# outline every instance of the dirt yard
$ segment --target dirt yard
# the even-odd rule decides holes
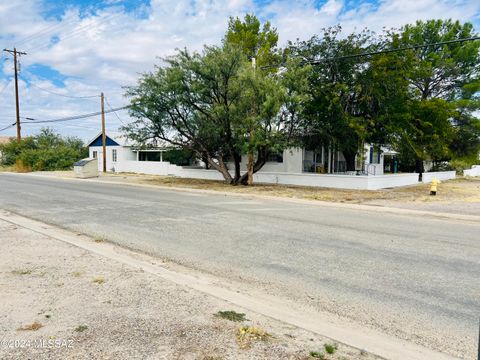
[[[432,197],[429,193],[430,184],[422,184],[406,187],[373,191],[369,190],[351,190],[278,185],[257,184],[251,187],[241,186],[233,186],[217,181],[158,176],[130,174],[118,174],[114,175],[107,175],[105,179],[124,182],[145,184],[179,188],[188,188],[210,190],[227,193],[281,197],[342,203],[361,204],[376,206],[395,207],[409,209],[451,213],[473,215],[480,215],[480,177],[472,178],[460,178],[444,182],[439,185],[437,195]]]
[[[338,359],[376,359],[373,355],[342,345],[314,334],[250,312],[186,287],[181,286],[54,239],[0,220],[0,359],[182,359],[215,360],[228,359]],[[99,244],[102,239],[90,240]]]

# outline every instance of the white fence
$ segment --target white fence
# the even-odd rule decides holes
[[[254,174],[254,181],[258,183],[321,187],[348,189],[355,189],[374,190],[412,185],[418,184],[418,174],[414,173],[381,175],[376,176],[331,174],[296,173],[274,172],[261,172]],[[223,176],[217,171],[176,166],[166,162],[128,161],[124,161],[116,165],[115,171],[120,172],[128,172],[167,176],[170,175],[185,178],[191,178],[211,180],[223,180]],[[423,182],[428,183],[435,177],[440,180],[446,180],[455,178],[455,171],[449,171],[447,172],[429,172],[423,174]]]
[[[443,171],[441,172],[427,172],[423,173],[422,179],[423,183],[429,183],[431,182],[434,177],[438,180],[443,181],[453,179],[455,179],[456,175],[456,171]]]
[[[259,172],[254,175],[254,180],[258,183],[271,183],[287,185],[295,185],[317,187],[322,187],[348,189],[353,189],[376,190],[384,188],[388,188],[418,184],[418,174],[400,174],[369,176],[341,175],[333,174],[309,174],[267,173]]]
[[[125,172],[140,173],[154,175],[161,175],[165,176],[170,175],[177,175],[182,169],[180,166],[173,165],[168,162],[139,161],[134,161],[126,160],[116,164],[114,167],[116,172]]]
[[[473,177],[480,176],[480,165],[473,165],[471,169],[465,170],[463,172],[464,176],[469,176]]]

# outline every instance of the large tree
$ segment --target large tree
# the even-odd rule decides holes
[[[239,47],[244,55],[250,60],[255,58],[257,66],[260,70],[268,66],[269,67],[278,63],[280,59],[277,47],[278,43],[278,33],[276,29],[272,27],[268,20],[262,25],[259,19],[254,14],[246,14],[243,20],[231,17],[228,26],[226,33],[223,40],[224,44],[234,45]]]
[[[167,65],[156,67],[155,71],[142,76],[137,85],[129,88],[127,94],[131,99],[131,115],[137,120],[124,128],[130,138],[139,143],[145,143],[151,140],[161,140],[196,153],[199,158],[204,158],[211,167],[221,172],[226,181],[234,183],[240,178],[240,171],[238,167],[241,144],[234,138],[233,125],[241,119],[237,107],[242,91],[239,81],[239,71],[248,65],[240,50],[229,47],[205,47],[202,53],[190,53],[186,50],[180,51],[176,55],[164,60]],[[225,159],[235,159],[236,169],[233,177],[228,170]]]
[[[273,151],[280,151],[290,145],[299,111],[300,90],[304,83],[301,77],[305,72],[292,62],[279,73],[271,67],[279,58],[277,48],[278,35],[268,22],[262,25],[254,15],[247,15],[243,21],[237,18],[231,18],[222,46],[205,47],[202,53],[191,53],[186,50],[180,51],[174,56],[164,60],[165,65],[156,67],[155,71],[142,76],[137,85],[129,88],[127,94],[131,99],[131,114],[136,120],[124,129],[131,138],[140,143],[159,139],[194,152],[212,167],[222,173],[225,180],[233,184],[251,184],[255,172],[261,169]],[[240,165],[242,154],[248,154],[248,170],[246,174],[241,173]],[[229,161],[233,162],[233,175],[228,167]],[[292,76],[297,76],[297,83],[292,82]],[[256,58],[256,68],[251,65]]]
[[[271,150],[280,146],[277,134],[282,134],[287,129],[285,117],[280,116],[280,108],[284,100],[285,90],[277,76],[260,76],[252,68],[240,48],[225,44],[221,47],[206,47],[202,53],[190,53],[186,50],[181,51],[175,56],[165,59],[166,65],[157,67],[155,72],[144,74],[137,85],[129,88],[127,94],[131,99],[130,113],[137,120],[124,128],[130,138],[139,143],[145,143],[151,140],[161,140],[196,153],[199,158],[205,159],[210,166],[222,173],[225,180],[233,184],[246,183],[246,176],[241,174],[240,167],[241,155],[251,150],[258,154],[253,170],[258,171],[264,164]],[[232,161],[234,166],[234,174],[229,171],[228,161]]]
[[[408,84],[408,91],[402,93],[404,102],[403,113],[397,125],[398,147],[405,152],[409,149],[415,160],[417,172],[422,176],[424,160],[436,161],[449,159],[455,152],[455,139],[466,134],[462,128],[466,124],[474,123],[471,110],[475,107],[475,91],[465,91],[478,83],[480,72],[480,41],[454,41],[477,36],[470,23],[463,24],[449,20],[419,21],[413,25],[406,25],[398,31],[388,31],[386,47],[390,49],[414,47],[401,53],[404,66],[392,68],[390,72],[394,77],[403,76]],[[440,45],[422,46],[415,46],[434,43],[448,42]],[[462,141],[478,141],[464,136]]]
[[[273,98],[269,96],[275,93],[272,80],[276,78],[275,69],[275,63],[279,61],[277,48],[278,34],[268,21],[262,26],[260,21],[254,14],[246,14],[243,20],[231,17],[229,21],[228,28],[223,40],[225,45],[235,47],[241,50],[244,55],[252,64],[252,70],[245,72],[243,78],[247,85],[243,94],[245,118],[242,125],[236,130],[240,131],[239,137],[244,139],[243,149],[247,156],[247,171],[246,176],[242,177],[241,182],[249,185],[253,184],[253,174],[261,168],[265,162],[271,147],[269,143],[270,122],[279,110],[277,93]],[[255,163],[255,153],[257,158]]]
[[[310,97],[303,114],[303,121],[304,145],[314,148],[322,144],[342,151],[346,159],[347,170],[355,170],[355,158],[359,150],[370,134],[369,129],[372,125],[371,92],[372,83],[368,65],[362,57],[354,57],[373,48],[372,34],[367,31],[356,34],[351,34],[345,37],[341,33],[341,27],[336,27],[325,29],[322,37],[314,36],[309,40],[289,44],[287,51],[291,55],[314,62],[310,69],[308,80],[309,84],[308,89]]]

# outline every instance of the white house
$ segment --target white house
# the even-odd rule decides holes
[[[388,149],[366,145],[364,154],[357,156],[355,171],[346,172],[346,162],[342,153],[325,147],[315,151],[298,148],[287,149],[280,154],[272,154],[266,164],[254,176],[254,181],[258,183],[268,183],[325,187],[357,189],[376,189],[416,184],[418,180],[418,174],[396,174],[396,167],[395,152]],[[215,170],[207,170],[199,163],[188,166],[179,166],[163,160],[165,152],[172,150],[172,146],[153,146],[148,149],[144,149],[133,146],[125,137],[117,134],[106,134],[106,148],[107,172],[130,172],[147,174],[216,180],[223,180],[222,174]],[[88,143],[90,158],[98,158],[98,167],[101,172],[103,165],[102,158],[103,154],[102,141],[102,136],[99,134]],[[443,175],[438,175],[440,180],[455,177],[455,172],[447,172]],[[246,171],[247,158],[243,155],[241,163],[241,171]]]
[[[337,174],[346,174],[346,161],[341,151],[333,151],[323,147],[319,150],[314,151],[298,148],[285,149],[281,154],[271,154],[266,164],[262,167],[261,172],[298,173]],[[146,173],[150,173],[148,166],[156,173],[154,168],[159,166],[163,162],[163,153],[173,148],[167,145],[159,146],[143,149],[133,146],[126,137],[116,133],[106,134],[107,171],[119,172],[124,168],[125,163],[131,161],[149,163],[144,166]],[[395,156],[396,152],[384,148],[378,149],[372,146],[366,145],[365,152],[362,157],[358,157],[355,171],[351,175],[363,174],[380,175],[384,174],[384,160],[386,156]],[[90,158],[99,158],[99,170],[102,170],[102,162],[103,150],[101,132],[88,143]],[[246,171],[247,158],[244,154],[241,161],[241,171]],[[202,163],[198,162],[197,167],[202,167]],[[226,164],[233,169],[233,164]]]
[[[149,164],[152,171],[155,171],[155,166],[163,162],[163,153],[170,149],[167,147],[157,147],[150,149],[140,149],[132,146],[126,137],[116,133],[106,134],[106,167],[108,172],[126,172],[125,168],[129,165],[130,162],[144,162]],[[89,157],[98,159],[98,167],[99,171],[103,171],[103,157],[102,134],[98,133],[93,139],[89,141],[87,145],[89,148]],[[144,173],[150,173],[150,172],[147,166]]]

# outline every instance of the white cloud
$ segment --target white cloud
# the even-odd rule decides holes
[[[125,104],[122,86],[133,84],[140,73],[151,70],[159,58],[172,54],[176,48],[187,47],[194,50],[200,50],[204,44],[220,44],[230,16],[242,16],[247,12],[254,12],[263,19],[270,19],[279,32],[281,43],[298,38],[304,39],[321,32],[322,28],[341,23],[347,32],[366,27],[379,31],[384,27],[397,27],[417,19],[440,18],[449,18],[478,22],[480,3],[474,0],[381,0],[376,4],[364,1],[352,9],[346,7],[350,3],[340,0],[327,0],[318,7],[313,0],[290,1],[286,0],[272,1],[260,8],[251,0],[152,0],[150,6],[135,12],[126,12],[121,1],[107,0],[112,5],[102,10],[93,10],[88,14],[81,13],[77,7],[68,8],[60,19],[44,18],[44,2],[40,0],[9,0],[0,4],[0,39],[3,47],[11,47],[17,43],[19,50],[26,50],[29,54],[22,58],[23,72],[21,77],[26,77],[36,85],[64,95],[91,95],[104,91],[112,107]],[[47,93],[26,84],[22,78],[20,86],[22,115],[40,118],[53,118],[97,111],[99,107],[98,101],[69,99]],[[88,119],[78,123],[56,125],[63,133],[74,134],[87,138],[98,128],[99,119]],[[64,87],[55,86],[54,81],[37,78],[29,74],[28,67],[34,64],[47,66],[65,76]],[[11,84],[0,95],[3,110],[0,119],[0,128],[14,118],[13,92]],[[107,121],[111,129],[115,129],[120,123],[114,114],[108,114]],[[13,63],[9,60],[0,65],[4,73],[11,77]],[[24,125],[24,132],[36,130],[28,125]],[[0,92],[6,83],[6,79],[0,79]],[[128,116],[123,112],[122,119]]]

